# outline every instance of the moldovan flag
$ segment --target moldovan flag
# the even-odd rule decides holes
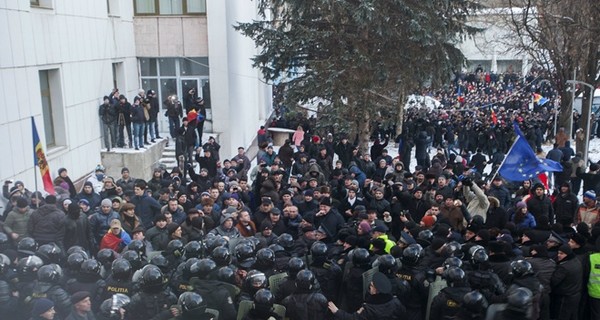
[[[50,174],[50,171],[43,148],[41,141],[39,137],[34,118],[31,116],[32,126],[33,145],[34,151],[34,166],[38,166],[41,174],[43,183],[44,189],[47,193],[54,195],[55,191]]]

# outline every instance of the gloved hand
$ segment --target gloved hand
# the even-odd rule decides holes
[[[470,177],[466,177],[462,180],[462,184],[465,186],[471,187],[473,184],[473,182],[471,178]]]

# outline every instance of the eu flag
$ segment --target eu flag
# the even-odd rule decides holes
[[[499,169],[498,172],[502,177],[512,181],[522,181],[537,177],[540,173],[547,172],[562,172],[562,167],[560,163],[547,159],[541,159],[537,157],[516,123],[514,123],[513,125],[517,137]]]

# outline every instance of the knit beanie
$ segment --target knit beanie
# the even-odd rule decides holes
[[[36,300],[32,310],[31,314],[33,318],[36,318],[49,310],[54,307],[54,302],[48,299],[44,298],[40,298]]]

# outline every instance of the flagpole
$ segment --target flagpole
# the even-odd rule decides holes
[[[510,153],[516,144],[516,142],[521,138],[518,134],[517,137],[517,139],[515,139],[510,149],[505,154],[505,156],[495,173],[494,174],[491,180],[488,181],[493,181],[498,174],[500,169],[501,169],[505,162],[507,157],[506,156],[506,155],[510,154]]]
[[[38,190],[37,177],[37,173],[35,168],[37,167],[37,163],[35,161],[36,157],[35,150],[35,144],[33,147],[33,160],[34,158],[33,165],[33,179],[35,186],[35,191],[39,192],[40,190],[39,188]],[[35,120],[32,115],[31,118],[31,122],[32,124],[31,129],[33,133],[33,125],[35,122]]]

